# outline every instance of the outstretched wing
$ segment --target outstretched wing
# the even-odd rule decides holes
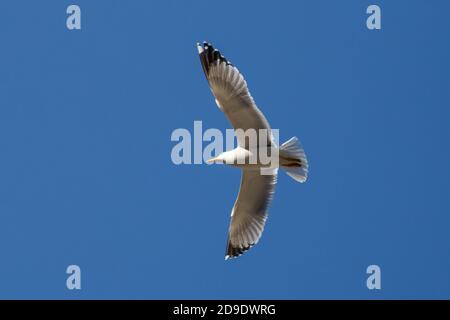
[[[242,170],[241,184],[238,196],[232,210],[231,219],[229,230],[225,260],[226,259],[239,256],[256,244],[261,237],[268,214],[268,208],[273,196],[277,179],[277,169],[274,169],[272,175],[262,175],[260,170]]]
[[[222,54],[209,43],[204,42],[203,45],[197,44],[200,58],[202,66],[212,92],[215,97],[218,107],[223,111],[235,130],[240,129],[245,131],[249,129],[267,129],[267,140],[260,142],[258,136],[258,145],[270,145],[272,139],[270,130],[270,126],[266,118],[256,105],[248,89],[247,84],[244,78],[237,68],[230,63]],[[249,149],[244,138],[237,136],[239,146]]]

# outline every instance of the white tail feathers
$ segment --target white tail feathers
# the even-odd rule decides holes
[[[308,174],[308,162],[304,151],[297,137],[293,137],[287,141],[280,146],[279,154],[280,162],[280,167],[284,169],[288,175],[298,182],[305,182],[307,178]]]

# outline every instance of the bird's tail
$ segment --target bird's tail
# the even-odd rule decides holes
[[[308,162],[304,151],[297,137],[293,137],[281,145],[279,151],[280,167],[284,169],[288,175],[298,182],[305,182],[307,178],[308,172]]]

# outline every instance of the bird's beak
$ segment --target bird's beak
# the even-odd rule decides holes
[[[210,158],[212,159],[208,159],[206,162],[209,164],[211,164],[215,162],[217,158]]]

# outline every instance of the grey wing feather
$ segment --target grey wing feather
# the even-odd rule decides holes
[[[267,141],[258,142],[258,145],[270,145],[272,140],[270,126],[264,115],[257,107],[248,89],[247,84],[244,78],[237,68],[230,63],[221,53],[210,44],[205,42],[203,45],[197,44],[201,63],[206,77],[217,104],[224,113],[235,130],[240,129],[244,130],[253,129],[268,129]],[[245,142],[238,139],[238,144],[243,147],[246,147]]]
[[[239,256],[249,249],[258,242],[262,234],[268,215],[268,209],[274,193],[277,180],[277,172],[275,169],[272,175],[261,175],[260,170],[243,170],[241,180],[240,190],[234,206],[232,210],[231,221],[228,236],[226,254],[226,259]]]

